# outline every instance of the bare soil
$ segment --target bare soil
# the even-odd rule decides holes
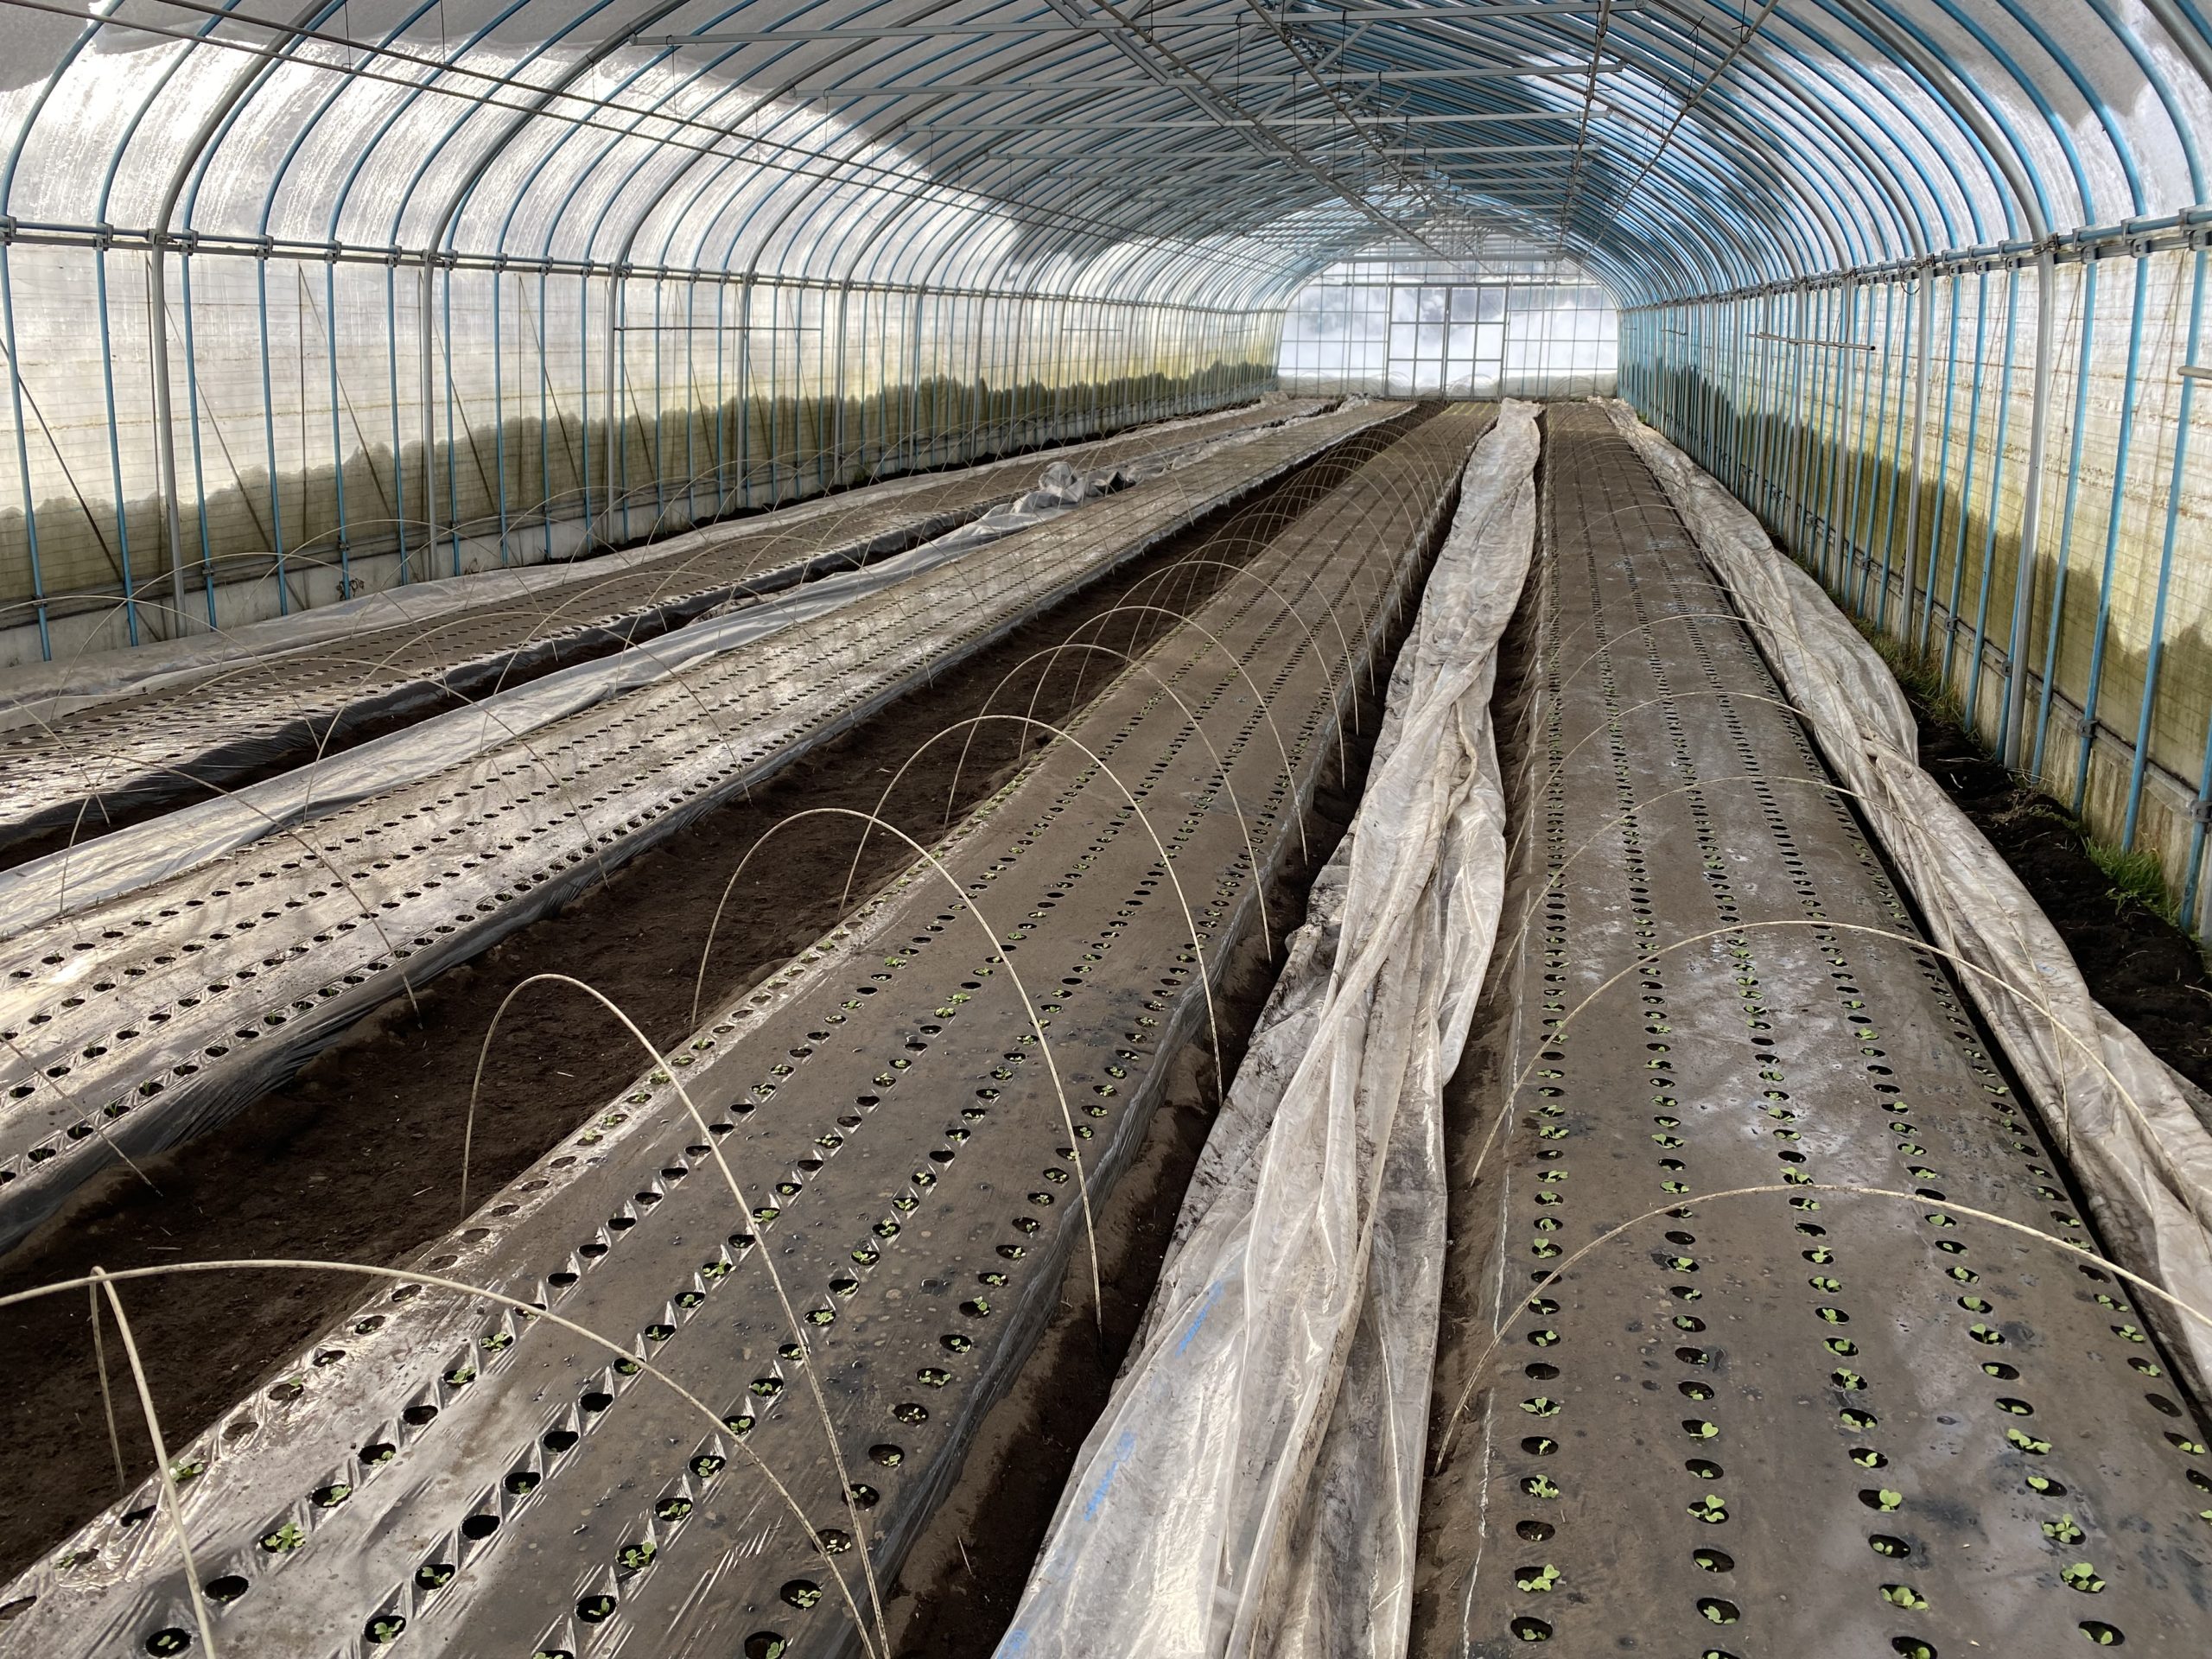
[[[147,1166],[154,1190],[126,1174],[94,1184],[0,1266],[0,1295],[105,1268],[259,1256],[394,1263],[462,1219],[458,1161],[473,1071],[494,1009],[525,978],[554,970],[590,980],[659,1045],[686,1034],[707,922],[744,850],[787,815],[819,805],[874,810],[890,776],[927,738],[980,709],[1012,669],[1169,563],[1198,556],[1240,563],[1403,429],[1399,422],[1355,438],[1044,615],[785,772],[770,787],[698,820],[565,907],[423,989],[417,1010],[390,1004],[244,1114]],[[0,1398],[0,1451],[7,1472],[0,1511],[0,1580],[11,1576],[114,1498],[118,1488],[82,1294],[65,1294],[0,1312],[12,1386]],[[177,1446],[359,1297],[361,1281],[271,1270],[188,1275],[125,1295],[169,1446]],[[503,1021],[476,1115],[470,1188],[480,1202],[628,1084],[640,1069],[636,1048],[610,1017],[580,993],[549,985],[522,996]],[[1043,1440],[995,1503],[988,1573],[994,1597],[1017,1593],[1074,1447],[1096,1412],[1141,1309],[1210,1108],[1195,1097],[1161,1110],[1135,1192],[1156,1195],[1128,1224],[1128,1269],[1109,1300],[1108,1350],[1075,1356],[1046,1393]],[[739,888],[716,939],[704,992],[709,1003],[755,982],[834,925],[857,833],[851,821],[818,817],[783,834]],[[887,812],[926,838],[944,810],[960,744],[935,745]],[[1004,735],[983,734],[957,786],[956,815],[1000,787],[1020,763]],[[918,1630],[987,1624],[999,1602],[968,1604],[964,1589],[931,1587]],[[1082,678],[1063,666],[1040,696],[1037,717],[1059,722],[1103,677],[1095,664]],[[1185,609],[1228,577],[1203,565],[1152,588],[1147,602]],[[861,865],[856,895],[893,875],[906,855],[894,838],[876,836]],[[122,1410],[124,1484],[151,1469],[150,1447]],[[1158,621],[1134,617],[1101,629],[1100,642],[1136,651]],[[992,1643],[950,1634],[916,1651],[985,1653]],[[1033,671],[1016,677],[993,706],[1024,708]]]
[[[2081,826],[2063,808],[2007,771],[1955,724],[1912,698],[1918,723],[1922,764],[1985,834],[2050,918],[2073,953],[2092,994],[2164,1060],[2202,1088],[2212,1091],[2212,976],[2203,952],[2188,934],[2139,899],[2114,890],[2110,879],[2091,857]]]

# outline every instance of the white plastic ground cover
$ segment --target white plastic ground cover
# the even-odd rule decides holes
[[[715,525],[621,551],[517,569],[493,569],[415,583],[210,634],[53,663],[10,674],[0,698],[0,732],[63,721],[124,697],[186,690],[245,664],[309,652],[395,624],[422,629],[445,618],[662,563],[681,566],[717,545],[849,512],[862,501],[844,493],[728,524]],[[803,582],[817,570],[863,563],[912,538],[903,523],[877,537],[857,540],[746,578],[742,588],[755,594],[774,592]],[[944,483],[942,476],[930,474],[866,490],[861,499],[874,506]],[[948,530],[983,511],[980,505],[933,514],[924,529]],[[1013,469],[1018,463],[1001,461],[988,470]]]
[[[389,624],[423,625],[448,615],[658,563],[681,563],[720,543],[757,533],[849,513],[860,503],[879,504],[943,486],[943,471],[881,481],[739,519],[704,526],[632,548],[525,567],[499,569],[423,581],[223,631],[67,659],[11,671],[0,683],[0,733],[31,723],[52,723],[121,696],[190,685],[210,671],[321,645]],[[1194,429],[1224,425],[1241,414],[1253,432],[1317,413],[1325,405],[1316,399],[1258,405],[1152,424],[1068,447],[1064,454],[1077,458],[1133,438],[1160,441],[1164,448],[1192,442]],[[1010,481],[1046,458],[1029,453],[962,469],[972,476],[1006,475]],[[747,578],[747,587],[766,593],[803,579],[812,560]],[[867,560],[881,549],[870,543],[835,550],[828,560]],[[950,510],[938,518],[944,530],[982,512],[978,509]]]
[[[751,518],[589,558],[488,570],[417,582],[213,633],[54,662],[13,672],[0,698],[0,730],[61,720],[120,697],[168,689],[188,689],[211,671],[316,647],[391,623],[421,626],[453,613],[523,598],[573,583],[582,574],[599,577],[671,560],[770,525],[780,528],[851,510],[853,499],[842,495],[781,510],[773,519]],[[868,494],[873,501],[894,493],[911,493],[941,480],[928,475]],[[785,572],[764,572],[760,582],[773,582]]]
[[[1211,444],[1130,466],[1080,474],[1053,462],[1038,487],[918,549],[768,598],[736,601],[727,614],[539,678],[254,785],[72,846],[0,874],[0,938],[165,879],[296,823],[448,769],[607,699],[666,680],[705,661],[942,567],[982,545],[1058,517],[1085,502],[1217,449]]]
[[[1440,1099],[1458,1061],[1494,944],[1503,884],[1503,811],[1490,714],[1498,643],[1525,582],[1535,538],[1535,406],[1509,402],[1465,469],[1461,501],[1393,680],[1376,760],[1353,829],[1326,868],[1205,1151],[1135,1355],[1080,1457],[999,1658],[1211,1659],[1224,1654],[1368,1659],[1402,1654],[1409,1615],[1416,1513],[1438,1322],[1446,1209]]]
[[[254,785],[79,843],[0,873],[0,938],[158,881],[294,824],[435,773],[616,696],[666,678],[707,658],[742,646],[944,563],[966,549],[940,554],[928,547],[829,579],[597,660],[580,664]]]
[[[0,1251],[43,1221],[78,1184],[121,1156],[140,1158],[203,1132],[264,1093],[361,1016],[559,906],[620,864],[1117,567],[1357,434],[1406,411],[1386,404],[1284,427],[903,581],[588,709],[416,782],[392,787],[110,902],[0,940],[0,1030],[10,1034],[0,1069]]]
[[[571,569],[483,574],[542,578],[402,621],[363,619],[355,632],[143,678],[112,695],[52,698],[17,707],[18,725],[41,728],[10,741],[0,736],[0,849],[34,836],[66,831],[69,849],[84,849],[118,806],[126,815],[224,786],[225,779],[296,761],[303,751],[321,755],[339,728],[405,722],[483,706],[499,688],[521,685],[568,653],[637,648],[690,623],[899,551],[981,513],[980,503],[887,518],[879,500],[851,534],[825,528],[826,546],[767,569],[728,575],[754,537],[738,536],[664,570],[665,559],[613,556],[582,580]],[[467,648],[410,662],[410,645],[443,644],[533,593],[526,638],[497,631],[489,650]],[[616,560],[655,578],[655,597],[645,605],[604,602],[617,586]],[[783,523],[758,537],[765,552],[794,528]],[[305,677],[288,685],[283,670],[296,662]]]
[[[2202,1311],[2212,1308],[2212,1103],[2094,999],[2055,926],[1981,833],[1917,763],[1915,721],[1890,670],[1808,573],[1775,548],[1753,515],[1719,483],[1617,400],[1606,402],[1611,418],[1651,469],[1734,600],[1816,740],[1906,880],[1937,946],[1969,963],[1958,976],[2080,1177],[2097,1219],[2120,1263]],[[2152,1305],[2164,1334],[2193,1360],[2198,1382],[2212,1376],[2212,1330]]]

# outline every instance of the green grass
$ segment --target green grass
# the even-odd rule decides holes
[[[1963,707],[1942,677],[1939,661],[1933,653],[1922,652],[1878,631],[1865,618],[1853,619],[1861,634],[1882,658],[1910,698],[1938,718],[1967,732]]]
[[[2154,851],[2121,849],[2094,838],[2075,816],[2055,802],[2037,804],[2031,810],[2067,827],[2109,881],[2108,894],[2118,906],[2135,903],[2172,925],[2180,926],[2178,903],[2167,884],[2162,863]],[[1853,618],[1859,631],[1881,657],[1914,702],[1961,731],[1980,747],[1981,737],[1967,726],[1962,705],[1943,680],[1936,658],[1878,632],[1864,618]],[[2040,791],[2044,785],[2016,774],[2016,782]]]
[[[2084,846],[2094,861],[2111,882],[2110,894],[2118,902],[2134,901],[2171,922],[2175,918],[2176,904],[2167,887],[2161,862],[2154,853],[2142,849],[2125,850],[2084,836]]]

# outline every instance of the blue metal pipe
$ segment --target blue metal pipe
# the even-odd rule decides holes
[[[2196,382],[2192,377],[2182,378],[2172,463],[2151,630],[2137,721],[2121,838],[2122,847],[2133,849],[2139,823],[2142,794],[2149,761],[2150,741],[2158,671],[2161,665],[2182,500],[2187,480],[2186,469]],[[2201,349],[2207,271],[2207,251],[2200,247],[2193,257],[2190,314],[2183,364],[2196,365]],[[2192,835],[2192,843],[2201,854],[2202,834]]]
[[[2078,817],[2085,804],[2094,738],[2097,730],[2102,675],[2109,632],[2114,578],[2124,514],[2146,317],[2148,261],[2141,257],[2135,259],[2126,360],[2096,611],[2070,806]]]
[[[2096,333],[2097,263],[2090,262],[2084,271],[2078,299],[2081,337],[2060,540],[2056,552],[2035,735],[2028,771],[2030,778],[2040,780],[2050,713],[2056,680],[2057,654],[2078,499]]]

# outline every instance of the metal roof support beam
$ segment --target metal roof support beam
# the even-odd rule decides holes
[[[1451,5],[1353,5],[1301,10],[1282,8],[1268,15],[1286,25],[1309,26],[1340,22],[1446,22],[1472,25],[1507,17],[1595,16],[1606,10],[1616,15],[1643,10],[1643,0],[1503,0],[1503,3]]]
[[[1156,83],[1119,80],[1083,81],[1040,81],[907,82],[881,86],[841,80],[794,83],[782,89],[791,95],[918,98],[997,92],[1046,93],[1086,99],[1128,92],[1155,91]],[[1588,73],[1590,66],[1522,64],[1440,72],[1342,71],[1336,84],[1349,90],[1372,85],[1402,85],[1435,82],[1468,83],[1580,78]],[[1239,91],[1255,86],[1313,86],[1306,75],[1258,74],[1237,76],[1231,90]],[[1616,73],[1624,66],[1616,58],[1600,66],[1599,73]],[[1274,124],[1272,119],[1261,118],[1262,124]]]
[[[1354,112],[1345,101],[1344,91],[1323,80],[1315,63],[1300,51],[1289,30],[1273,20],[1258,0],[1246,0],[1251,10],[1273,29],[1279,44],[1299,67],[1297,76],[1287,78],[1294,82],[1302,79],[1340,116],[1349,120]],[[1383,156],[1370,137],[1356,133],[1381,162],[1402,179],[1414,183],[1415,175]],[[1274,115],[1297,95],[1287,92],[1269,104],[1269,115]],[[1367,32],[1362,28],[1343,43],[1348,47]],[[1235,66],[1242,70],[1241,54]]]
[[[659,47],[841,41],[867,42],[902,40],[977,39],[1059,36],[1072,34],[1109,35],[1125,25],[1077,19],[1054,22],[1040,20],[997,23],[964,21],[938,24],[904,22],[880,26],[858,23],[797,29],[709,29],[692,34],[635,35],[636,44]],[[1590,16],[1601,10],[1602,0],[1504,0],[1504,3],[1459,6],[1372,6],[1266,14],[1274,20],[1299,29],[1332,26],[1342,22],[1420,25],[1479,24],[1503,18]],[[1145,34],[1234,31],[1237,19],[1145,19]],[[1641,10],[1645,0],[1615,0],[1610,9],[1616,14]]]
[[[946,165],[956,166],[1009,161],[1050,162],[1058,164],[1081,163],[1125,169],[1156,159],[1144,154],[1085,149],[1080,150],[1028,151],[991,150]],[[1545,143],[1482,145],[1386,147],[1384,153],[1415,161],[1455,156],[1486,156],[1569,153],[1574,149],[1571,143]],[[1249,149],[1201,150],[1178,148],[1177,161],[1223,158],[1256,159]]]
[[[1099,9],[1119,28],[1109,36],[1117,49],[1147,74],[1199,107],[1217,127],[1238,124],[1227,112],[1230,108],[1200,73],[1155,41],[1149,53],[1141,42],[1145,39],[1108,0],[1098,0]],[[1307,159],[1296,147],[1255,124],[1255,138],[1279,148],[1299,168],[1324,184],[1363,217],[1390,232],[1420,241],[1419,234],[1374,205],[1365,193],[1348,189],[1325,169]],[[1074,0],[1047,0],[1063,18],[1084,21],[1074,10]],[[1153,54],[1168,60],[1164,67]]]
[[[1198,119],[1172,118],[1102,118],[1089,121],[1063,119],[1024,121],[1015,117],[982,123],[933,124],[915,129],[917,136],[956,132],[972,133],[1027,131],[1108,132],[1130,130],[1263,130],[1283,127],[1394,127],[1408,125],[1451,126],[1573,121],[1573,111],[1491,111],[1444,114],[1422,112],[1366,116],[1300,116]]]

